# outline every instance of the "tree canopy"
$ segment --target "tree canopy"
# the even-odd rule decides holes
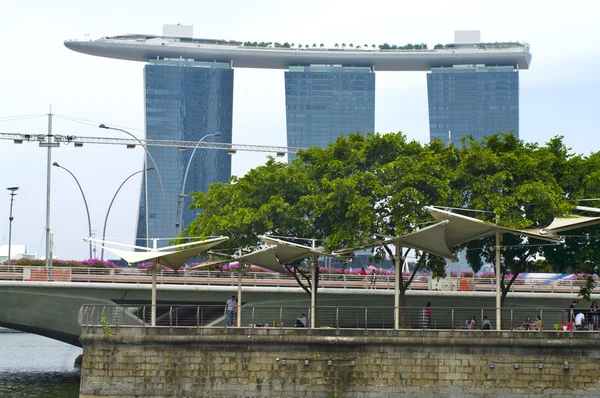
[[[544,227],[555,217],[567,214],[575,208],[578,199],[600,196],[600,152],[586,156],[571,154],[559,136],[542,145],[522,141],[509,134],[495,134],[479,142],[467,137],[460,147],[448,146],[439,141],[426,144],[408,140],[402,133],[362,135],[358,133],[340,137],[326,148],[315,147],[300,152],[291,164],[280,163],[271,157],[264,165],[254,168],[242,177],[232,177],[228,183],[214,183],[206,193],[198,192],[193,195],[193,207],[201,212],[183,233],[190,236],[228,235],[231,239],[226,243],[230,248],[257,245],[261,234],[317,239],[325,250],[334,250],[359,244],[376,235],[402,235],[418,229],[433,221],[423,206],[432,205],[477,210],[469,215],[510,228]],[[566,245],[548,246],[516,236],[503,235],[503,274],[515,274],[543,266],[558,270],[571,269],[593,269],[600,259],[598,243],[599,228],[587,228],[578,239],[567,239]],[[483,239],[466,244],[468,263],[477,272],[485,260],[493,262],[494,239]],[[433,256],[420,254],[417,267],[427,268],[439,276],[444,273],[444,262]],[[536,253],[545,257],[547,261],[531,261]],[[507,292],[514,279],[503,286]],[[412,278],[402,284],[404,290]],[[388,256],[394,254],[387,248]]]

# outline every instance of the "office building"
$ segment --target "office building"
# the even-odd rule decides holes
[[[313,66],[293,66],[285,73],[286,124],[287,130],[287,146],[306,148],[313,146],[326,147],[328,143],[333,142],[342,134],[346,134],[359,132],[363,134],[374,131],[375,117],[375,75],[370,68],[361,67]],[[289,163],[295,158],[295,154],[288,154]]]
[[[144,67],[146,132],[147,139],[197,141],[209,134],[221,133],[219,137],[210,137],[204,141],[231,143],[233,106],[233,71],[227,63],[211,63],[177,60],[152,60]],[[169,147],[147,147],[159,170],[164,188],[165,210],[163,215],[162,193],[158,175],[154,170],[148,171],[148,189],[146,194],[146,180],[143,178],[137,226],[136,245],[146,246],[146,238],[174,238],[178,233],[176,225],[183,218],[183,229],[196,218],[196,212],[188,209],[191,202],[191,197],[184,197],[181,204],[179,197],[182,191],[187,194],[193,191],[207,191],[211,183],[228,181],[231,174],[231,157],[226,152],[200,148],[196,150],[187,176],[186,187],[182,188],[184,176],[193,149],[179,150]],[[165,246],[169,241],[164,239],[159,242],[159,246]],[[150,159],[146,159],[147,168],[152,166]],[[146,218],[148,222],[148,231],[146,231]]]
[[[500,132],[505,133],[514,132],[515,136],[519,138],[519,79],[518,70],[511,66],[470,66],[466,67],[433,68],[427,75],[430,140],[439,139],[446,143],[450,140],[457,146],[462,137],[469,134],[476,140],[480,140],[484,137]]]

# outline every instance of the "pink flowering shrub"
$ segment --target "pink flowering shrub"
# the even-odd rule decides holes
[[[105,261],[97,259],[90,259],[81,261],[75,260],[53,260],[51,264],[55,267],[87,268],[106,268],[104,269],[118,268],[115,264],[109,261]],[[11,260],[11,265],[18,266],[45,266],[46,264],[45,259],[18,259],[16,260]]]

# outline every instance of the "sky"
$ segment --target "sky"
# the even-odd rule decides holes
[[[54,114],[52,126],[54,134],[99,137],[124,137],[118,133],[96,128],[100,123],[123,128],[140,137],[144,137],[143,63],[95,57],[70,51],[62,44],[65,39],[92,39],[129,33],[162,34],[163,24],[193,25],[194,37],[236,40],[334,44],[345,43],[435,44],[453,42],[454,30],[480,30],[483,42],[517,41],[530,43],[532,56],[531,69],[520,71],[520,139],[541,144],[560,134],[574,153],[586,155],[600,150],[598,119],[600,112],[600,26],[597,21],[600,3],[594,0],[570,2],[546,1],[542,3],[507,0],[502,2],[460,1],[396,2],[375,0],[365,3],[331,0],[288,2],[277,0],[231,0],[225,3],[201,0],[156,1],[143,0],[87,2],[71,0],[4,0],[0,17],[2,60],[0,68],[0,133],[47,133],[49,106]],[[11,140],[0,140],[0,187],[20,186],[13,210],[12,245],[26,245],[28,253],[45,256],[47,150],[32,143],[16,145]],[[283,70],[236,69],[234,79],[233,143],[286,146],[284,82]],[[128,150],[121,146],[89,145],[79,148],[64,145],[52,151],[52,159],[76,175],[88,201],[92,230],[101,237],[108,206],[122,180],[142,168],[143,149]],[[427,103],[426,72],[377,72],[376,77],[376,131],[383,133],[402,131],[407,137],[425,143],[429,141]],[[51,224],[54,235],[54,254],[61,259],[88,259],[88,245],[81,239],[89,234],[83,199],[73,178],[64,170],[52,168]],[[141,180],[138,174],[124,185],[113,205],[107,225],[107,238],[133,244]],[[232,159],[232,174],[240,176],[265,162],[267,154],[239,152]],[[0,244],[8,244],[10,195],[2,188],[0,198]]]

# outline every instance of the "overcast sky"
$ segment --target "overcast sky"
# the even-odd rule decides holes
[[[69,51],[63,44],[63,39],[91,39],[128,33],[162,34],[163,23],[194,25],[194,37],[238,40],[333,44],[337,42],[368,44],[450,43],[455,30],[480,30],[483,42],[524,41],[531,45],[532,68],[520,72],[520,139],[543,144],[554,135],[562,135],[574,152],[586,154],[600,150],[598,119],[600,112],[600,48],[599,2],[590,0],[566,3],[557,1],[533,2],[432,1],[422,2],[376,1],[362,2],[311,0],[288,2],[279,0],[185,1],[145,1],[4,0],[0,14],[2,61],[0,68],[0,133],[46,133],[49,105],[54,113],[53,133],[83,136],[107,136],[107,131],[96,128],[99,123],[122,127],[143,138],[144,132],[143,63],[100,58]],[[45,256],[46,151],[31,142],[16,146],[12,141],[0,140],[0,204],[0,244],[8,244],[9,186],[20,186],[14,205],[13,244],[25,244],[29,253]],[[235,69],[233,143],[286,146],[283,71]],[[121,146],[85,145],[82,149],[67,145],[53,151],[53,160],[70,169],[77,176],[86,195],[91,215],[92,229],[101,236],[106,210],[117,188],[127,176],[142,168],[143,149],[128,150]],[[383,133],[402,131],[410,138],[428,143],[426,72],[379,72],[376,76],[376,131]],[[88,230],[83,201],[73,178],[63,170],[52,168],[52,223],[56,255],[62,259],[87,259],[89,246],[82,241]],[[106,237],[133,243],[141,179],[135,176],[123,187],[111,210]],[[265,162],[266,154],[239,153],[233,157],[233,174],[240,175]],[[16,119],[12,116],[41,115],[35,118]]]

